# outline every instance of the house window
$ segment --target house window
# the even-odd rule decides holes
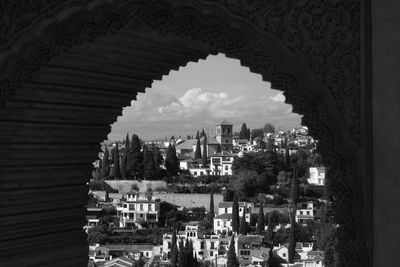
[[[215,247],[214,246],[214,242],[211,242],[210,245],[210,249],[214,249]]]
[[[214,256],[213,251],[210,251],[210,257],[213,257]]]
[[[225,166],[225,170],[228,170],[228,166],[226,164]]]
[[[286,257],[286,253],[281,254],[284,256],[282,257]]]
[[[225,213],[228,213],[228,208],[225,208]]]
[[[194,171],[194,176],[197,176],[197,171]]]
[[[200,249],[204,249],[205,245],[204,247],[204,242],[203,240],[200,244]]]
[[[203,173],[204,172],[200,171],[200,175],[203,175]]]
[[[220,221],[217,221],[217,226],[220,226]]]
[[[223,222],[223,227],[226,227],[226,221]]]
[[[171,242],[168,242],[168,249],[171,249]]]
[[[303,215],[303,211],[300,211],[300,215]]]
[[[140,204],[140,210],[143,211],[143,204]]]
[[[310,215],[310,211],[305,212],[308,214],[306,215]]]

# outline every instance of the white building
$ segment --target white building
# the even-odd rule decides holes
[[[234,160],[237,156],[237,154],[225,152],[220,153],[216,154],[210,156],[210,174],[213,175],[231,175],[233,174],[232,169],[232,165]]]
[[[184,231],[177,233],[177,243],[183,242],[184,245],[187,239],[193,243],[193,249],[196,254],[199,261],[208,261],[217,262],[217,266],[224,266],[226,263],[226,253],[228,252],[231,239],[231,237],[223,237],[219,235],[209,235],[199,236],[197,225],[187,225]],[[269,248],[263,247],[262,242],[263,237],[256,235],[248,235],[244,236],[240,235],[235,238],[235,248],[240,264],[244,265],[253,264],[256,266],[260,266],[268,260],[269,252]],[[172,249],[172,234],[163,234],[163,258],[170,258],[170,253]]]
[[[250,264],[261,266],[268,261],[270,248],[264,247],[262,245],[263,237],[259,235],[248,235],[244,236],[240,235],[236,239],[236,254],[241,265],[246,266]]]
[[[220,241],[225,239],[218,236],[220,235],[207,235],[199,237],[198,230],[198,225],[186,225],[185,230],[177,234],[177,242],[178,248],[181,241],[185,244],[187,239],[192,241],[193,245],[193,249],[197,256],[198,260],[204,261],[207,260],[214,260],[218,255],[218,250],[220,246]],[[163,254],[168,258],[170,257],[170,253],[172,248],[172,234],[163,234],[163,247],[162,245]]]
[[[86,214],[87,224],[83,227],[86,232],[91,228],[98,225],[100,220],[99,219],[100,213],[102,212],[102,208],[100,207],[87,207]]]
[[[195,168],[191,167],[190,169],[189,167],[189,171],[192,176],[196,177],[210,174],[210,170],[209,168],[205,168],[201,167]]]
[[[324,255],[323,251],[312,251],[313,243],[305,243],[297,242],[295,248],[294,263],[287,265],[292,266],[315,267],[323,267]],[[288,243],[282,246],[274,247],[274,252],[282,259],[287,262],[288,260]]]
[[[309,182],[307,183],[314,185],[323,186],[325,183],[325,171],[326,173],[325,167],[310,167],[309,170],[310,174],[310,178],[306,180]]]
[[[138,191],[131,190],[124,195],[124,200],[120,202],[117,206],[117,214],[120,220],[120,228],[129,227],[136,227],[141,228],[145,225],[147,225],[147,228],[157,228],[160,208],[160,204],[159,200],[148,199],[144,197],[140,197]]]
[[[219,233],[232,231],[232,208],[233,202],[220,202],[218,208],[218,215],[214,218],[213,222],[214,226],[214,232]],[[244,212],[245,212],[245,220],[249,225],[250,223],[251,213],[251,209],[254,208],[254,204],[245,202],[239,202],[239,217],[242,217]]]
[[[305,202],[301,202],[297,203],[297,207],[295,219],[297,223],[304,223],[308,220],[312,220],[319,219],[321,216],[321,203],[316,201],[303,201]]]

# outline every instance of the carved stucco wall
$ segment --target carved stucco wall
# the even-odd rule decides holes
[[[8,190],[2,208],[9,239],[13,238],[13,231],[23,233],[24,224],[11,226],[18,218],[12,204],[18,196],[40,194],[53,187],[82,196],[87,188],[83,186],[88,169],[87,165],[96,153],[95,141],[99,141],[107,135],[108,126],[120,113],[120,108],[145,87],[145,83],[130,91],[128,81],[124,86],[125,101],[116,101],[105,117],[94,119],[91,131],[96,127],[97,135],[90,140],[79,141],[91,117],[80,116],[76,110],[61,120],[49,118],[45,115],[57,110],[57,104],[71,92],[65,92],[51,98],[42,85],[50,73],[50,79],[54,79],[54,67],[64,64],[69,55],[79,54],[79,46],[89,44],[84,53],[86,57],[94,50],[90,44],[98,42],[104,37],[109,47],[117,44],[113,36],[123,31],[130,32],[155,31],[162,39],[167,33],[181,39],[183,43],[198,43],[201,47],[195,56],[167,60],[164,67],[175,67],[217,51],[238,59],[253,72],[262,74],[264,80],[271,82],[273,88],[283,90],[286,97],[286,102],[293,105],[293,111],[303,115],[303,124],[308,126],[312,135],[320,141],[320,149],[330,168],[328,178],[331,184],[336,220],[339,224],[337,249],[340,266],[369,266],[371,258],[369,254],[370,236],[366,222],[370,215],[368,204],[368,181],[361,178],[360,161],[360,78],[360,1],[139,1],[138,1],[64,1],[38,4],[30,0],[17,5],[9,3],[1,7],[6,16],[1,16],[0,30],[0,90],[2,103],[6,105],[1,114],[3,135],[8,144],[2,151],[4,182],[0,190]],[[60,175],[64,170],[59,161],[40,159],[40,154],[53,144],[54,151],[64,148],[60,144],[66,140],[59,128],[52,128],[48,142],[38,137],[37,131],[28,139],[27,135],[39,118],[31,115],[39,109],[43,112],[40,123],[72,123],[76,129],[70,130],[69,137],[77,141],[72,145],[81,145],[71,155],[70,164],[81,171],[74,174],[77,179],[67,186],[52,174],[47,178],[40,178],[42,171],[34,167],[35,180],[27,183],[27,159],[20,156],[34,149],[41,167],[46,164],[55,168]],[[81,247],[84,237],[78,230],[83,221],[83,213],[77,208],[83,201],[78,197],[74,211],[76,216],[68,226],[77,237],[69,243],[80,242]],[[83,106],[77,93],[70,97],[70,104],[74,104],[90,113],[98,114],[98,107]],[[21,240],[14,241],[13,246],[4,247],[1,255],[8,256],[13,248],[26,247],[19,244],[25,240],[21,235]],[[152,72],[155,79],[168,72],[168,68]],[[109,99],[119,98],[118,93],[110,89]],[[77,263],[86,252],[75,251]],[[18,175],[9,170],[13,167],[23,167]],[[46,105],[28,103],[28,99],[43,101]],[[114,65],[117,60],[112,57],[103,63]],[[191,48],[178,46],[182,54]],[[93,69],[94,65],[86,64],[83,69]],[[25,125],[11,126],[19,120]],[[66,83],[66,79],[58,77],[60,83]],[[148,70],[155,63],[149,60]],[[33,146],[39,139],[42,146]],[[60,231],[61,223],[53,231]],[[102,47],[108,47],[105,40]],[[51,238],[57,239],[52,232]],[[45,230],[42,235],[50,233]]]

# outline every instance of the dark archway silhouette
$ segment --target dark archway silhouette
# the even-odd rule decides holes
[[[13,250],[22,250],[35,256],[29,261],[51,265],[51,259],[62,259],[65,265],[84,265],[87,255],[85,236],[81,228],[84,222],[83,207],[87,197],[86,181],[90,173],[90,162],[97,150],[99,141],[105,138],[111,124],[131,100],[154,80],[186,63],[219,52],[238,59],[254,73],[258,73],[276,89],[283,90],[287,103],[293,105],[293,112],[303,115],[303,124],[309,127],[310,134],[320,141],[319,149],[330,169],[328,176],[334,201],[335,220],[339,223],[337,252],[340,266],[369,266],[371,260],[370,213],[369,181],[362,177],[360,147],[360,84],[359,1],[330,1],[322,2],[306,1],[301,4],[279,1],[264,5],[256,0],[238,4],[233,1],[210,2],[206,1],[121,1],[109,2],[99,0],[88,3],[61,3],[48,8],[28,9],[32,15],[24,20],[14,16],[15,27],[10,29],[1,45],[0,70],[0,90],[2,103],[6,105],[0,112],[1,127],[4,143],[1,155],[4,163],[0,171],[3,178],[2,215],[6,230],[3,238],[7,244],[1,253],[12,262],[25,263],[24,259],[15,260]],[[40,253],[50,255],[47,260]],[[68,250],[69,256],[60,256]]]

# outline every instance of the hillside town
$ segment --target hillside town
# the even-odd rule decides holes
[[[122,142],[104,143],[98,159],[93,164],[94,168],[89,186],[89,199],[86,211],[87,224],[83,227],[88,234],[89,250],[89,266],[213,266],[217,267],[246,266],[269,266],[314,267],[331,266],[334,257],[335,233],[336,225],[332,219],[329,189],[325,185],[326,169],[318,152],[318,142],[308,135],[307,127],[301,127],[285,132],[276,130],[269,122],[262,128],[250,130],[243,122],[239,132],[234,132],[233,124],[224,120],[216,125],[214,134],[199,130],[193,135],[166,138],[161,140],[142,140],[136,135],[128,136]]]

